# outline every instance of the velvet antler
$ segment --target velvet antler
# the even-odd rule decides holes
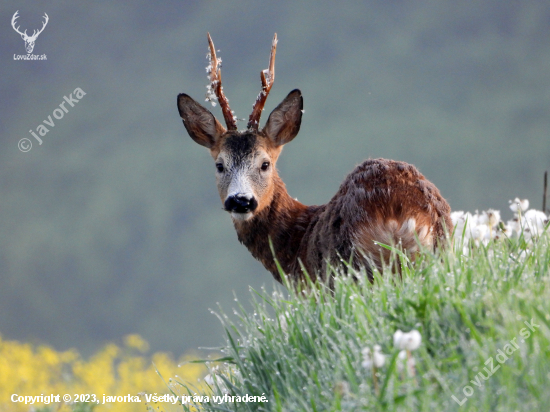
[[[219,102],[228,130],[237,130],[236,120],[229,106],[228,100],[225,96],[223,92],[221,77],[221,59],[217,58],[215,48],[213,42],[209,33],[208,34],[209,49],[210,49],[209,55],[210,65],[206,68],[209,75],[210,83],[207,87],[208,90],[207,95],[207,100],[213,101],[216,100]]]
[[[247,129],[258,130],[260,118],[268,95],[273,84],[275,76],[275,72],[274,68],[277,42],[277,34],[275,33],[272,43],[269,66],[269,68],[261,72],[262,89],[257,98],[253,106],[253,109],[248,121]]]

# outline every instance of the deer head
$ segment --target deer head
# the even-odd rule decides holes
[[[274,80],[274,63],[277,40],[276,34],[273,40],[269,69],[261,71],[262,89],[253,107],[246,130],[238,131],[235,119],[221,88],[221,73],[212,40],[208,34],[211,63],[209,67],[211,84],[207,89],[214,93],[222,109],[227,128],[217,121],[213,114],[186,94],[178,94],[178,110],[189,135],[197,143],[209,149],[215,162],[218,191],[225,210],[230,212],[234,221],[246,221],[266,208],[271,202],[279,179],[275,166],[283,145],[291,141],[297,134],[300,128],[303,105],[303,100],[299,90],[293,90],[271,113],[265,126],[259,131],[259,122],[262,110]]]
[[[34,48],[35,42],[40,33],[44,30],[49,20],[48,16],[45,12],[44,16],[45,20],[41,29],[39,30],[34,30],[32,36],[28,36],[26,33],[26,29],[23,33],[19,29],[20,26],[15,27],[17,18],[19,18],[17,10],[16,13],[13,15],[11,23],[14,30],[21,35],[22,38],[25,42],[25,47],[28,54],[32,53]]]

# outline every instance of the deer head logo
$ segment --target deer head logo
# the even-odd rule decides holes
[[[35,42],[40,33],[44,30],[49,20],[48,16],[45,12],[44,16],[45,20],[41,29],[39,30],[34,30],[32,36],[27,36],[26,29],[23,33],[19,30],[19,26],[16,27],[16,21],[18,17],[19,19],[18,10],[13,16],[11,23],[14,30],[21,35],[22,38],[25,42],[25,47],[28,54],[32,53],[34,48]]]

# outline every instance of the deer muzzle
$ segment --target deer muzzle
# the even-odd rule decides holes
[[[251,213],[255,211],[258,205],[258,203],[254,196],[248,194],[236,193],[238,194],[228,196],[224,203],[225,210],[234,214],[244,214]]]

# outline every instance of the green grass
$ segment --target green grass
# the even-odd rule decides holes
[[[426,251],[415,263],[410,263],[405,256],[396,251],[393,255],[403,263],[402,279],[377,273],[374,284],[339,275],[332,292],[321,285],[311,286],[310,292],[303,293],[282,289],[273,293],[253,291],[253,312],[240,308],[237,324],[224,314],[218,314],[227,331],[227,342],[221,362],[208,362],[209,368],[219,364],[211,395],[266,395],[268,403],[203,403],[197,406],[206,411],[509,411],[546,410],[550,402],[550,392],[547,388],[550,377],[550,239],[546,235],[534,244],[510,240],[472,248],[468,257],[449,250],[434,254]],[[393,346],[393,334],[398,329],[405,331],[416,329],[422,334],[422,345],[413,353],[416,363],[415,377],[397,370],[396,350]],[[362,367],[361,348],[379,344],[387,356],[385,365],[376,372],[379,386],[376,390],[372,373]],[[499,350],[510,352],[506,359],[501,355],[496,359]],[[491,358],[494,373],[485,380],[491,370]],[[532,330],[524,323],[533,321]],[[189,404],[182,409],[192,410]]]

